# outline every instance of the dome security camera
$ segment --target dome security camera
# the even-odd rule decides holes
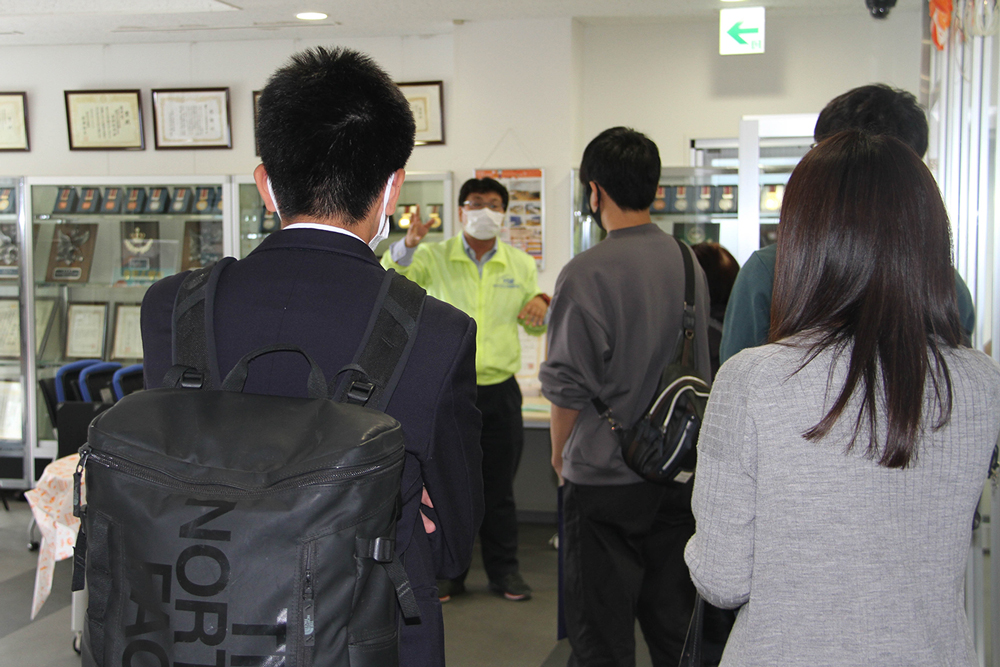
[[[872,16],[877,19],[883,19],[887,17],[890,9],[896,5],[896,0],[865,0],[865,4]]]

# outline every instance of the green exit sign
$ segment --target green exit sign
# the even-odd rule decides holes
[[[719,53],[723,55],[735,55],[765,53],[765,7],[744,7],[720,10]]]

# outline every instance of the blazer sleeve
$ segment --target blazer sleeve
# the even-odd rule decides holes
[[[710,604],[723,608],[737,608],[749,600],[754,559],[756,500],[756,472],[757,436],[752,415],[747,406],[749,375],[735,361],[721,369],[712,390],[698,442],[698,459],[692,498],[692,509],[696,522],[696,531],[685,548],[685,559],[696,588]]]
[[[474,541],[484,514],[481,444],[481,414],[476,405],[477,394],[475,364],[476,324],[469,318],[469,324],[451,368],[437,398],[432,430],[431,451],[421,463],[422,479],[434,506],[420,508],[438,527],[428,536],[433,550],[436,577],[454,579],[467,570],[471,561]]]

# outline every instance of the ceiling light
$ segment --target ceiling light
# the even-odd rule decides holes
[[[297,14],[296,18],[303,20],[323,20],[329,17],[327,14],[319,12],[303,12]]]
[[[743,0],[721,0],[721,2],[741,2],[745,0]]]

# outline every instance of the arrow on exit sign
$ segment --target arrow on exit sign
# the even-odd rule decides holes
[[[764,53],[765,17],[765,7],[745,7],[747,8],[720,9],[719,55],[730,55]]]

